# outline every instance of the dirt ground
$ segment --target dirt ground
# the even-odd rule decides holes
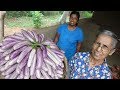
[[[90,51],[94,40],[95,40],[96,36],[97,33],[101,31],[99,31],[100,26],[95,23],[90,20],[92,19],[84,19],[80,20],[79,24],[77,25],[83,29],[85,39],[84,37],[84,41],[82,45],[81,51],[85,52],[86,51]],[[6,25],[5,27],[5,31],[4,29],[5,33],[5,36],[11,35],[18,32],[21,32],[21,29],[29,30],[33,30],[38,33],[42,33],[45,34],[46,37],[50,39],[53,39],[55,35],[57,28],[59,25],[55,25],[50,27],[40,29],[38,30],[39,29],[27,28],[28,29],[22,28],[12,28],[12,29],[7,27]],[[107,61],[109,65],[111,65],[115,64],[120,65],[120,59],[119,61],[120,56],[120,55],[119,55],[115,53],[116,54],[114,54],[110,57],[106,58],[109,60]]]

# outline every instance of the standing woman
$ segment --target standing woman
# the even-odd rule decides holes
[[[57,28],[57,33],[56,33],[54,41],[60,49],[64,51],[65,52],[65,56],[66,56],[68,62],[72,57],[72,55],[73,57],[75,53],[80,51],[81,45],[81,44],[83,41],[84,36],[83,33],[82,29],[77,26],[78,24],[78,23],[80,16],[79,12],[73,11],[72,11],[70,15],[69,22],[68,24],[64,24],[60,25],[58,29]]]

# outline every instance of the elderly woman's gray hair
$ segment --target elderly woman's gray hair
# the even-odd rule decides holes
[[[107,35],[111,37],[113,41],[112,44],[113,48],[116,48],[117,44],[119,40],[116,34],[111,31],[107,30],[104,30],[97,35],[98,36],[102,34],[103,34]]]

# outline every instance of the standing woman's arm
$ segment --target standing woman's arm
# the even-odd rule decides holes
[[[77,48],[76,52],[80,52],[81,46],[81,42],[78,42],[77,44]]]
[[[57,43],[59,39],[59,35],[60,36],[57,32],[55,36],[55,37],[53,41],[55,42],[53,43]]]

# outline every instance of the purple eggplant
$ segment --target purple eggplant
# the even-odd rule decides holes
[[[14,65],[10,67],[10,68],[5,71],[5,75],[7,75],[11,73],[16,69],[17,65],[17,64]]]
[[[14,38],[13,39],[22,41],[23,40],[24,42],[25,38],[23,37],[19,37],[21,36],[12,35],[14,36],[10,36],[10,38]]]
[[[29,52],[18,65],[19,68],[21,69],[26,66],[28,61],[29,56]]]
[[[16,36],[22,37],[24,36],[20,33],[15,33]]]
[[[26,46],[30,44],[28,41],[22,41],[24,42],[20,42],[16,44],[13,46],[14,50],[18,49],[24,46]]]
[[[32,36],[27,32],[28,31],[23,30],[22,31],[22,35],[23,33],[24,37],[27,37],[25,38],[32,42],[34,42],[34,39],[30,37]]]
[[[16,57],[26,48],[28,47],[26,46],[24,46],[14,51],[10,54],[10,59],[14,59]]]
[[[28,68],[26,64],[25,69],[25,74],[24,79],[29,79],[30,77],[30,69],[29,66]]]
[[[37,61],[36,68],[39,69],[41,68],[43,61],[43,56],[42,51],[39,47],[37,50],[36,58],[37,56]]]
[[[29,78],[33,79],[37,79],[36,75],[35,74],[35,73]]]
[[[32,49],[32,47],[28,47],[21,52],[17,61],[17,63],[20,63],[23,59]]]
[[[50,77],[47,73],[47,72],[41,69],[41,71],[42,75],[46,78],[44,79],[50,79]]]
[[[44,62],[50,65],[52,66],[50,67],[54,67],[52,68],[56,69],[56,65],[55,64],[50,58],[46,57],[45,59],[44,57]]]
[[[41,40],[42,43],[45,39],[45,38],[44,34],[40,34]]]
[[[1,48],[6,50],[12,47],[14,46],[12,45],[14,45],[18,42],[12,42],[10,43],[5,45],[1,47]]]
[[[10,79],[16,79],[19,74],[14,71],[9,78]]]
[[[38,42],[41,43],[42,41],[42,37],[41,39],[40,34],[37,35],[38,39]]]
[[[41,73],[39,69],[36,69],[35,72],[37,78],[40,79],[41,77]]]
[[[47,56],[47,50],[45,46],[43,45],[41,46],[43,58],[46,58]]]
[[[33,31],[31,31],[34,36],[34,37],[37,43],[39,40],[38,39],[38,35]]]
[[[1,66],[8,62],[9,61],[3,60],[0,61],[0,66]]]
[[[35,54],[30,68],[30,74],[32,77],[35,72],[36,60],[36,54]]]
[[[3,53],[3,56],[5,56],[9,54],[15,50],[12,48],[11,48],[7,50]]]
[[[36,53],[36,49],[32,49],[29,56],[27,64],[28,68],[29,67],[31,66],[33,59]]]

